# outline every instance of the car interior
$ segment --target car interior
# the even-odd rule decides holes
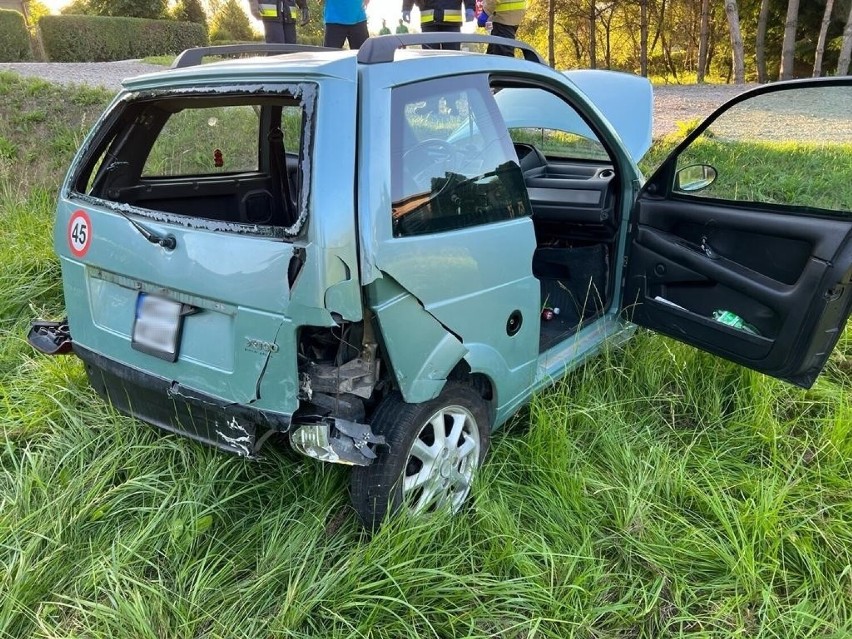
[[[533,144],[516,142],[514,146],[518,155],[531,205],[537,245],[533,260],[533,273],[540,282],[542,310],[540,341],[540,351],[546,350],[586,323],[601,315],[609,305],[612,287],[610,266],[615,247],[617,229],[615,171],[607,163],[591,161],[568,161],[554,157],[549,158]]]
[[[109,129],[109,134],[97,142],[97,149],[76,181],[77,190],[105,200],[172,214],[219,222],[288,228],[298,220],[301,178],[301,106],[296,99],[258,98],[253,96],[209,97],[187,96],[156,100],[140,100],[127,106]]]

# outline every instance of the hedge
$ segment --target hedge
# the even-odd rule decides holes
[[[112,61],[178,53],[188,48],[206,45],[207,35],[204,26],[195,23],[135,18],[74,15],[50,15],[42,18],[39,23],[43,43],[48,60],[58,62],[91,62]]]
[[[12,62],[32,60],[29,35],[23,15],[17,11],[0,9],[0,62]]]

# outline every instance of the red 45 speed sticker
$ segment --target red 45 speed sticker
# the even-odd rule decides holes
[[[79,258],[84,257],[90,247],[92,234],[92,228],[91,221],[87,213],[82,210],[77,210],[71,216],[68,227],[67,236],[69,247],[73,255]]]

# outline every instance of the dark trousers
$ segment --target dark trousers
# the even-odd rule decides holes
[[[518,25],[508,25],[496,22],[492,22],[492,30],[490,35],[507,38],[515,39]],[[515,48],[509,46],[489,44],[486,53],[511,57],[514,57]]]
[[[265,34],[265,41],[268,43],[288,43],[293,44],[297,43],[296,26],[294,22],[288,22],[286,23],[280,20],[264,20],[263,23]]]
[[[441,32],[456,33],[460,33],[460,25],[452,25],[432,22],[430,23],[421,24],[421,31],[424,33],[430,33]],[[427,49],[460,50],[460,43],[446,43],[444,44],[426,44],[422,45],[422,49]]]
[[[324,47],[338,48],[342,48],[346,40],[348,39],[349,48],[354,50],[359,48],[369,36],[366,20],[358,23],[350,25],[337,23],[326,23],[325,27],[324,42]]]

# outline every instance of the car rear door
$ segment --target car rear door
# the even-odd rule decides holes
[[[678,146],[642,189],[632,215],[622,307],[631,321],[745,366],[809,388],[825,364],[844,327],[852,303],[852,81],[849,77],[774,84],[746,93],[724,105]]]

